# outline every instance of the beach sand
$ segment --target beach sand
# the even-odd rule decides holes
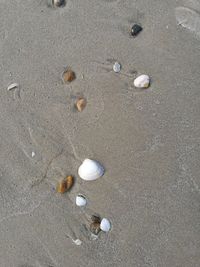
[[[199,32],[199,1],[150,1],[122,0],[114,1],[68,0],[64,8],[48,8],[46,0],[8,0],[1,0],[0,19],[0,130],[0,267],[103,267],[150,267],[200,267],[200,214],[199,210],[200,194],[200,145],[200,104],[199,71],[200,67],[199,52],[200,45]],[[105,175],[94,182],[85,182],[78,177],[77,169],[85,158],[97,159],[105,168]],[[110,219],[113,228],[107,233],[101,232],[95,241],[88,230],[91,214],[96,214]],[[61,195],[54,191],[58,178],[73,174],[75,183],[71,191]],[[145,90],[134,88],[133,84],[134,78],[144,73],[151,77],[151,87]],[[64,84],[60,76],[66,67],[70,67],[76,72],[76,79],[69,84]],[[83,112],[77,112],[73,105],[78,97],[86,97],[87,105]],[[84,208],[75,207],[75,198],[78,193],[85,195],[89,204]],[[134,22],[141,24],[144,30],[135,38],[130,37],[130,30]],[[112,71],[112,65],[116,60],[122,64],[122,71],[117,74]],[[19,88],[7,91],[7,86],[15,82],[19,84]],[[73,242],[78,239],[83,243],[79,247]],[[182,18],[188,16],[187,22],[182,22]]]

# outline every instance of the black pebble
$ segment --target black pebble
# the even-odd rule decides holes
[[[143,28],[139,25],[138,24],[134,24],[131,29],[131,35],[134,36],[138,35],[139,33],[140,32],[141,32]]]

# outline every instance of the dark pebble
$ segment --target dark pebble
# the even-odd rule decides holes
[[[136,24],[134,24],[131,29],[131,35],[134,36],[138,35],[142,30],[143,29],[140,25]]]

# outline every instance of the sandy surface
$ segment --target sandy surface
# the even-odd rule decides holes
[[[200,146],[200,90],[199,86],[200,52],[200,2],[195,1],[127,0],[110,1],[86,0],[68,0],[65,7],[56,9],[48,7],[46,1],[1,0],[0,19],[0,152],[0,267],[103,267],[133,267],[200,267],[200,211],[199,207],[200,197]],[[93,182],[84,182],[78,177],[77,169],[84,158],[93,158],[100,161],[106,167],[106,174],[100,179]],[[110,219],[112,223],[112,229],[108,234],[100,233],[98,240],[93,240],[88,230],[89,218],[94,212]],[[73,174],[76,178],[76,183],[71,192],[61,196],[54,191],[57,179],[68,174]],[[143,73],[150,75],[152,79],[151,87],[147,90],[139,90],[133,87],[133,81],[136,76]],[[78,78],[69,85],[64,85],[60,76],[66,66],[72,67]],[[81,114],[74,109],[74,102],[79,95],[87,98],[87,107]],[[75,206],[75,197],[78,192],[84,194],[88,200],[88,205],[84,210]],[[130,38],[129,31],[134,21],[140,23],[144,28],[137,38]],[[112,64],[116,60],[122,64],[122,71],[118,74],[112,73]],[[14,82],[19,83],[20,89],[7,91],[7,86]],[[72,241],[79,238],[83,243],[79,247]]]

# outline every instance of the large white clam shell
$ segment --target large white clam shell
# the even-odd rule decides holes
[[[150,83],[150,77],[147,75],[143,74],[139,76],[134,80],[134,86],[138,88],[148,88]]]
[[[104,175],[104,169],[102,165],[98,162],[94,160],[89,159],[85,159],[78,169],[78,173],[80,177],[84,180],[89,181],[95,180]]]

